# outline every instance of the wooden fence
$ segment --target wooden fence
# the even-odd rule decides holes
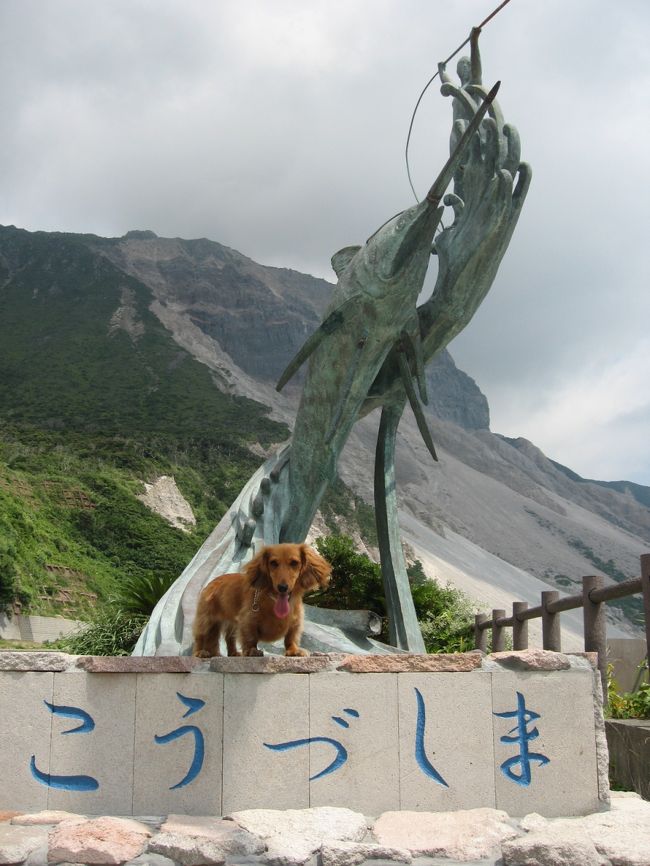
[[[587,576],[582,578],[582,593],[561,598],[559,591],[551,590],[541,592],[541,605],[530,608],[527,602],[513,601],[511,617],[502,609],[493,609],[491,619],[483,612],[475,616],[475,647],[486,652],[488,643],[488,629],[492,630],[492,652],[505,650],[505,628],[512,628],[513,650],[523,650],[528,648],[528,620],[542,617],[543,646],[544,650],[561,651],[560,613],[583,607],[584,637],[585,651],[598,652],[598,663],[603,685],[603,694],[607,696],[607,647],[605,602],[640,593],[643,597],[648,658],[650,660],[650,553],[640,556],[641,577],[607,586],[602,576]]]

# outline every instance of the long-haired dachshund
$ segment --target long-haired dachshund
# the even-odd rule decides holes
[[[303,628],[303,612],[302,595],[313,590],[327,587],[332,569],[329,563],[307,545],[286,543],[264,547],[245,568],[244,573],[225,574],[214,579],[201,591],[193,627],[194,642],[193,655],[202,658],[220,656],[219,641],[223,629],[229,656],[260,656],[264,653],[257,646],[258,641],[272,642],[284,637],[285,656],[304,656],[310,654],[299,646]],[[241,654],[237,648],[237,638],[241,646]]]

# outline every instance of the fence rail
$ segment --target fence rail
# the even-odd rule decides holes
[[[541,592],[541,604],[530,608],[527,602],[513,601],[512,614],[507,617],[505,609],[493,609],[491,619],[485,612],[475,615],[475,647],[486,652],[488,644],[488,629],[492,631],[492,652],[505,650],[505,628],[512,628],[513,649],[518,650],[528,649],[528,619],[542,618],[543,650],[561,651],[560,612],[583,608],[584,639],[585,651],[598,653],[598,664],[603,685],[603,695],[607,694],[607,648],[605,603],[612,600],[642,593],[648,656],[650,660],[650,554],[644,554],[640,556],[641,577],[606,586],[604,577],[594,575],[582,577],[582,593],[570,596],[560,597],[559,591],[551,590]]]

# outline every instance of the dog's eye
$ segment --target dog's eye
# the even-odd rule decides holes
[[[279,565],[279,561],[277,560],[272,560],[271,559],[270,564],[272,568],[277,568]]]
[[[298,560],[291,560],[290,562],[290,566],[294,568],[299,566],[299,564],[300,564]]]

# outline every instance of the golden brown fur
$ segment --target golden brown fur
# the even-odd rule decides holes
[[[331,570],[330,564],[306,544],[279,544],[265,547],[246,567],[243,573],[226,574],[213,579],[200,593],[193,629],[195,656],[206,658],[220,655],[219,642],[223,628],[228,655],[260,656],[264,654],[257,647],[258,641],[272,642],[284,637],[285,656],[309,655],[299,645],[303,627],[303,611],[302,596],[307,592],[328,586]],[[280,616],[276,613],[279,604],[286,615]],[[241,654],[237,648],[237,638],[241,646]]]

